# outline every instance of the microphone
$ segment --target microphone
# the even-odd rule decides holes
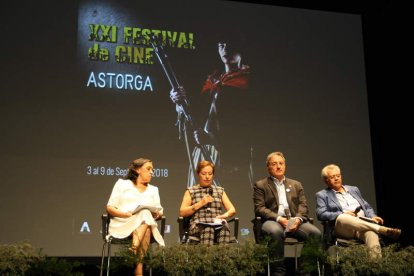
[[[285,215],[288,220],[288,224],[285,230],[285,232],[290,232],[291,227],[293,226],[296,220],[295,218],[291,218],[290,210],[287,208],[285,208],[284,211]]]
[[[210,186],[208,190],[208,193],[211,197],[213,194],[213,188]],[[207,205],[207,209],[209,212],[211,207],[211,203],[210,201]]]
[[[288,220],[290,220],[291,216],[290,214],[290,210],[287,208],[285,208],[284,211],[285,215]]]
[[[360,205],[359,207],[357,207],[354,211],[355,216],[357,216],[358,212],[362,209]]]

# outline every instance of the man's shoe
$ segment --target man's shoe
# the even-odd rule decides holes
[[[379,230],[379,233],[383,235],[387,236],[391,238],[396,239],[401,235],[401,229],[394,228],[390,228],[382,226],[381,226]]]
[[[386,235],[390,237],[390,238],[397,239],[401,234],[401,230],[396,228],[387,228]]]

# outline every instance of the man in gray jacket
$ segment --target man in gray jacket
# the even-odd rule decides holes
[[[253,197],[256,216],[261,217],[263,222],[261,230],[270,235],[274,242],[275,249],[274,253],[276,258],[281,261],[275,263],[271,270],[273,275],[285,275],[285,269],[283,260],[284,252],[284,240],[287,235],[302,240],[306,240],[311,237],[321,238],[321,231],[312,224],[308,222],[308,208],[302,184],[295,180],[285,177],[286,165],[285,158],[281,152],[271,152],[267,158],[267,166],[269,174],[267,178],[257,181],[254,186],[254,193]]]

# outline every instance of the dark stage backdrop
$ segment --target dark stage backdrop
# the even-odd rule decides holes
[[[1,230],[0,243],[27,241],[43,249],[49,256],[99,256],[101,247],[100,220],[113,186],[133,159],[144,157],[152,159],[156,169],[152,184],[158,186],[168,225],[167,244],[178,242],[177,217],[183,194],[189,182],[189,160],[185,140],[178,128],[176,107],[169,98],[170,84],[148,40],[154,33],[166,43],[164,48],[176,77],[187,93],[196,127],[203,127],[211,102],[200,92],[206,77],[215,70],[223,70],[216,43],[223,40],[236,41],[242,52],[242,63],[250,68],[249,89],[224,90],[217,99],[217,120],[221,127],[217,135],[220,152],[220,161],[217,179],[235,205],[240,222],[240,240],[253,239],[251,220],[253,216],[252,183],[267,176],[265,162],[267,153],[281,150],[287,158],[287,176],[303,182],[311,216],[315,218],[315,193],[325,187],[320,178],[321,167],[334,162],[342,168],[345,184],[358,185],[366,198],[376,209],[361,22],[361,15],[224,1],[208,1],[196,5],[191,1],[91,1],[85,0],[72,10],[61,10],[58,5],[42,8],[43,17],[32,17],[36,9],[24,8],[23,14],[10,20],[4,27],[9,35],[2,48],[3,71],[1,84],[0,189]],[[192,134],[188,133],[190,155],[193,150]]]

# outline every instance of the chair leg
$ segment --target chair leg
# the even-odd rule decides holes
[[[270,258],[268,254],[267,256],[267,275],[270,276],[270,272],[271,274],[270,269]]]
[[[103,274],[104,267],[105,251],[107,242],[104,242],[103,246],[102,247],[101,265],[100,270],[100,276],[104,275]]]
[[[109,239],[108,246],[108,251],[107,266],[107,276],[109,276],[110,270],[110,266],[111,250],[111,242]]]
[[[294,250],[295,266],[295,272],[297,271],[298,265],[298,259],[297,250],[298,244],[297,242],[294,246],[295,249]]]
[[[338,266],[339,262],[339,248],[338,241],[335,241],[335,245],[336,257],[336,263]]]

